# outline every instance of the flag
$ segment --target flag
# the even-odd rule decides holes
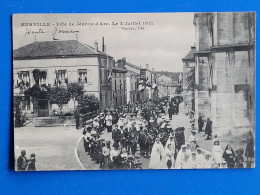
[[[180,73],[178,81],[180,84],[182,81],[182,73]]]
[[[112,78],[112,70],[111,70],[108,76],[108,83],[110,83]]]

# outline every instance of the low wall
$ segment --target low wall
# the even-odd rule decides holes
[[[67,125],[72,126],[76,124],[75,117],[73,116],[52,116],[50,117],[36,117],[35,120],[35,126],[38,127],[48,127],[59,126],[63,126],[65,124],[69,124]]]

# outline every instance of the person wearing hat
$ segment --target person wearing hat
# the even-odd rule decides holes
[[[160,141],[160,137],[157,137],[154,144],[152,149],[150,161],[148,167],[151,169],[158,169],[162,168],[162,162],[164,153],[164,149],[162,143]]]
[[[124,114],[123,116],[122,112],[119,118],[118,123],[117,123],[119,127],[126,125],[125,124]]]
[[[106,124],[107,132],[112,132],[112,120],[113,118],[110,111],[107,113],[106,119],[105,117]]]
[[[200,139],[196,136],[196,132],[197,131],[193,130],[192,129],[191,134],[189,138],[189,141],[191,145],[191,151],[194,152],[196,151],[197,145],[197,141]]]
[[[179,128],[176,128],[175,130],[175,134],[176,148],[176,152],[180,151],[182,145],[180,132]]]
[[[170,120],[165,118],[167,117],[165,116],[162,117],[163,120],[161,126],[160,127],[164,132],[166,130],[166,126],[169,124]]]
[[[108,142],[107,140],[105,147],[102,148],[102,154],[104,158],[104,168],[107,169],[109,168],[110,159],[109,158],[111,149],[110,144],[109,140]]]
[[[212,150],[212,157],[217,164],[219,164],[222,160],[222,153],[223,153],[222,149],[220,145],[220,140],[218,139],[216,139],[213,144],[214,144]]]
[[[103,131],[105,126],[105,122],[104,113],[100,113],[98,117],[99,125],[100,129],[100,133],[102,133],[102,131]]]
[[[28,161],[26,157],[26,152],[27,151],[23,150],[22,149],[21,154],[18,158],[17,161],[17,170],[20,171],[25,171],[28,165]]]
[[[118,125],[116,124],[115,123],[114,128],[112,132],[112,138],[114,141],[114,142],[118,144],[120,142],[121,136],[121,131],[122,130],[118,129]]]
[[[180,137],[181,145],[184,145],[185,143],[185,136],[184,132],[185,128],[184,127],[180,127],[179,131],[180,129]]]
[[[236,154],[235,161],[235,167],[238,168],[244,168],[244,163],[243,165],[244,161],[243,154],[244,154],[244,150],[245,149],[241,148],[235,151],[237,155]]]
[[[150,119],[148,123],[149,127],[154,126],[154,121],[155,123],[154,118],[155,117],[150,117]]]
[[[100,134],[101,133],[99,120],[98,117],[95,117],[93,121],[93,128],[95,128],[97,133]]]
[[[120,166],[120,158],[121,150],[119,149],[119,145],[118,143],[114,143],[110,153],[110,161],[112,162],[112,166],[114,169],[118,169]]]
[[[203,130],[204,122],[202,116],[201,112],[200,114],[199,112],[198,124],[199,132],[200,134]]]
[[[204,140],[209,140],[213,138],[211,138],[212,132],[212,122],[208,116],[206,125],[205,130],[205,135],[207,135],[207,138]]]
[[[138,141],[140,149],[140,154],[141,156],[145,156],[145,147],[147,134],[147,130],[146,129],[142,129],[144,130],[141,130],[139,135],[138,137]]]

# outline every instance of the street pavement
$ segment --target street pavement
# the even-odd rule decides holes
[[[15,158],[17,159],[20,154],[21,150],[26,150],[27,154],[27,158],[31,158],[30,157],[31,152],[36,154],[36,170],[81,170],[81,168],[75,157],[74,151],[76,147],[77,142],[82,133],[82,132],[77,130],[72,126],[67,130],[63,127],[34,127],[32,125],[14,129],[14,142]]]

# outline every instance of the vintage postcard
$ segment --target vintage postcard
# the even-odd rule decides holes
[[[20,171],[70,170],[152,169],[211,169],[234,168],[255,168],[255,23],[256,17],[254,12],[215,12],[213,13],[153,13],[97,14],[16,14],[12,16],[13,50],[13,111],[15,170]]]

